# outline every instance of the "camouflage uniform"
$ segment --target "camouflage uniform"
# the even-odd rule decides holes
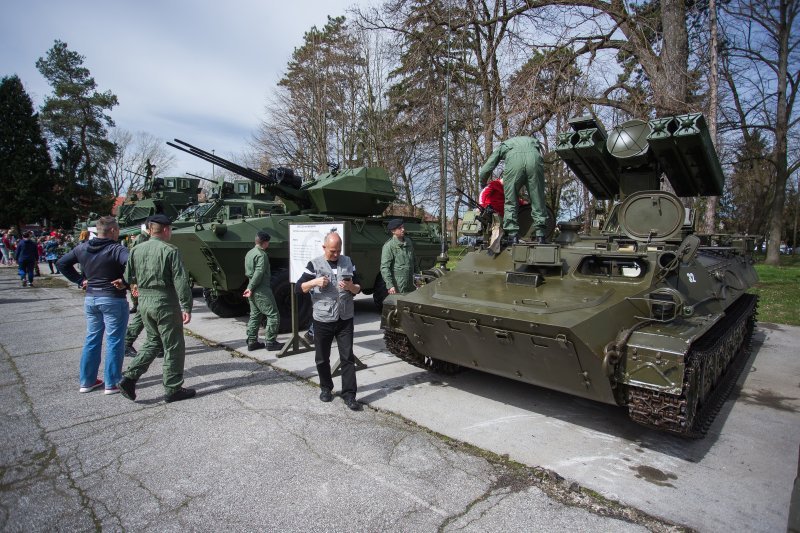
[[[132,296],[131,298],[133,306],[126,332],[125,342],[126,348],[132,347],[134,343],[144,328],[141,316],[138,311],[138,298]],[[131,250],[138,245],[149,240],[149,234],[141,232],[134,240],[130,248]]]
[[[279,317],[275,300],[271,288],[271,271],[267,252],[257,245],[246,254],[245,261],[245,275],[250,279],[247,288],[252,292],[248,300],[250,307],[250,314],[247,326],[247,344],[253,344],[257,342],[258,332],[262,319],[266,317],[265,339],[268,343],[276,341],[279,323]]]
[[[518,136],[503,141],[494,151],[480,169],[479,174],[481,186],[485,186],[488,178],[501,160],[505,160],[503,179],[505,200],[503,222],[503,230],[510,235],[515,235],[519,232],[517,199],[520,191],[523,187],[527,189],[531,204],[532,223],[536,236],[544,237],[546,233],[547,214],[544,193],[544,179],[543,160],[541,155],[539,142],[535,138],[524,136]]]
[[[399,294],[405,294],[415,290],[414,278],[415,258],[413,242],[407,237],[402,241],[393,236],[383,245],[380,268],[381,275],[386,285],[387,290],[394,287]]]
[[[134,382],[146,372],[159,351],[164,350],[163,372],[163,384],[167,395],[177,392],[182,387],[185,352],[183,329],[182,312],[191,313],[192,307],[191,291],[186,273],[177,248],[158,238],[152,238],[131,250],[126,269],[126,279],[129,283],[138,285],[139,295],[138,309],[147,333],[147,340],[137,355],[131,362],[123,375]]]

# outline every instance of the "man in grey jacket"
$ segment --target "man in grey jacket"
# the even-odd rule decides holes
[[[361,291],[354,265],[348,256],[341,255],[342,243],[340,236],[335,232],[329,232],[323,242],[323,255],[313,259],[306,265],[306,270],[297,282],[297,287],[304,293],[310,293],[313,305],[313,319],[316,355],[315,360],[321,387],[320,400],[324,402],[332,401],[333,384],[331,375],[330,354],[333,339],[336,338],[340,358],[342,375],[342,389],[341,396],[348,408],[355,411],[361,408],[355,397],[357,388],[353,350],[353,318],[354,314],[353,297]]]

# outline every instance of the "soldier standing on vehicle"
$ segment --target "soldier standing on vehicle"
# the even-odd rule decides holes
[[[280,350],[284,344],[277,341],[277,335],[279,323],[279,316],[276,303],[271,288],[271,271],[267,251],[271,238],[268,232],[259,231],[255,238],[255,245],[245,256],[245,274],[250,281],[242,296],[248,299],[250,307],[250,314],[247,326],[247,344],[250,351],[266,347],[270,351]],[[261,322],[266,317],[265,343],[258,342],[258,333]]]
[[[519,223],[517,198],[521,189],[526,187],[531,203],[531,215],[537,243],[545,243],[547,213],[544,198],[544,176],[543,161],[540,150],[540,144],[535,138],[527,136],[518,136],[503,141],[493,152],[478,172],[481,186],[486,186],[487,180],[502,159],[506,162],[502,176],[505,200],[503,222],[503,229],[511,243],[518,242]]]
[[[390,294],[405,294],[415,290],[414,277],[414,271],[416,262],[413,243],[410,238],[405,237],[404,221],[400,219],[393,219],[387,224],[387,228],[393,236],[383,245],[380,268],[381,275]]]
[[[150,239],[131,250],[127,265],[125,278],[131,286],[132,295],[138,296],[138,307],[147,335],[145,344],[123,373],[123,378],[119,385],[121,394],[132,401],[136,398],[135,387],[137,380],[146,372],[160,350],[164,351],[163,372],[164,399],[167,403],[192,398],[197,392],[193,389],[182,387],[185,356],[185,343],[183,333],[183,325],[191,321],[192,301],[189,283],[178,249],[168,243],[172,232],[170,219],[166,215],[158,214],[150,218]]]

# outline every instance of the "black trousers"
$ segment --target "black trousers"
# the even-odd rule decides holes
[[[353,318],[344,320],[340,319],[334,322],[320,322],[314,319],[315,360],[321,387],[333,391],[333,383],[331,375],[330,356],[333,338],[336,339],[341,363],[342,385],[341,391],[342,397],[355,397],[357,386],[353,350],[353,333],[354,329]]]

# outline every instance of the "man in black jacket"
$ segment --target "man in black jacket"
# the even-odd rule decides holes
[[[29,286],[33,288],[34,274],[34,268],[38,259],[38,250],[36,244],[31,238],[31,232],[27,231],[22,234],[23,238],[18,242],[15,251],[15,258],[17,262],[19,274],[22,282],[23,287]]]
[[[129,311],[123,280],[124,269],[128,258],[128,249],[118,243],[119,225],[114,217],[106,216],[97,221],[97,237],[81,244],[58,260],[57,267],[63,275],[86,290],[84,307],[87,319],[87,332],[80,365],[80,392],[90,392],[105,385],[105,395],[119,392],[117,385],[121,381],[124,352],[124,343]],[[97,378],[100,362],[104,331],[106,336],[105,382]],[[83,273],[78,273],[74,267],[79,262]]]

